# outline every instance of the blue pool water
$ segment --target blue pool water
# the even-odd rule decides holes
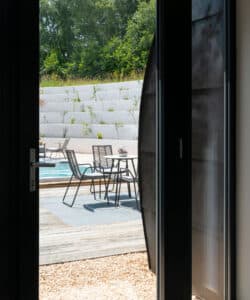
[[[69,178],[72,174],[68,162],[64,161],[58,161],[46,160],[46,162],[51,162],[56,163],[56,166],[54,167],[41,167],[39,170],[39,178],[42,179],[64,178]],[[86,167],[82,166],[80,166],[81,173],[82,172],[84,171]]]

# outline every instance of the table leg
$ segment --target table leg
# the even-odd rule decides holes
[[[137,173],[134,162],[134,159],[131,159],[133,169],[135,177],[136,179],[137,177]]]
[[[129,198],[133,197],[131,195],[131,187],[129,181],[127,184]],[[126,168],[128,171],[128,160],[126,160]],[[129,172],[126,172],[127,177],[129,174]]]
[[[115,205],[118,206],[119,206],[119,200],[118,196],[119,188],[119,184],[120,168],[120,161],[119,159],[117,165],[117,169],[116,184],[115,199]]]
[[[108,190],[111,177],[111,172],[108,176],[107,183],[106,181],[106,177],[104,174],[104,178],[105,192],[104,199],[107,199],[107,203],[109,204],[109,201]]]

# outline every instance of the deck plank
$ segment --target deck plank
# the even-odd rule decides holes
[[[71,226],[63,223],[60,219],[48,210],[46,208],[40,207],[40,265],[52,264],[85,259],[101,257],[126,253],[138,252],[146,250],[142,222],[141,220],[135,220],[112,224],[98,225]]]

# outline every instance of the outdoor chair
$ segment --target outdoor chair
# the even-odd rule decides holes
[[[121,185],[122,183],[133,184],[135,197],[137,209],[139,209],[138,192],[136,186],[138,183],[138,176],[133,174],[128,168],[125,175],[123,173],[119,178],[119,183],[118,200],[118,206],[119,204],[120,197]],[[129,196],[131,196],[130,193],[130,189],[129,192]]]
[[[46,152],[50,152],[50,159],[52,156],[52,154],[62,154],[65,159],[66,159],[65,152],[66,149],[70,139],[68,138],[66,138],[61,146],[60,142],[58,147],[56,147],[46,148]]]
[[[105,194],[104,198],[107,199],[108,203],[109,203],[108,191],[109,185],[112,178],[113,186],[111,192],[114,188],[114,184],[116,183],[116,189],[115,193],[117,197],[118,193],[118,185],[119,179],[118,179],[120,175],[126,172],[126,169],[122,168],[118,168],[114,165],[113,160],[105,157],[105,156],[109,155],[113,155],[112,145],[92,145],[93,161],[93,165],[96,171],[102,173],[104,176],[105,190]],[[99,185],[99,189],[101,188]]]
[[[101,173],[96,171],[94,167],[87,163],[88,164],[78,164],[74,150],[65,150],[69,165],[72,172],[72,175],[67,186],[62,202],[66,205],[70,207],[74,205],[80,186],[82,181],[87,180],[91,180],[91,186],[93,186],[94,196],[95,200],[96,198],[95,185],[94,181],[98,179],[99,180],[99,184],[100,186],[100,182],[104,177],[105,176]],[[71,204],[65,202],[65,199],[67,194],[73,178],[75,178],[79,180],[79,182],[77,186],[76,191],[73,197]],[[81,171],[79,167],[80,166],[86,166],[86,168],[83,173]],[[99,190],[99,197],[101,197],[101,194]]]
[[[112,149],[112,145],[92,145],[93,160],[93,164],[96,170],[103,172],[108,173],[112,170],[112,171],[115,171],[115,169],[113,170],[113,161],[110,159],[105,158],[105,156],[114,154],[113,153]]]

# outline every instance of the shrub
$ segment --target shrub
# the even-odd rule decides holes
[[[99,139],[103,139],[103,136],[101,132],[98,132],[97,135],[98,140]]]

